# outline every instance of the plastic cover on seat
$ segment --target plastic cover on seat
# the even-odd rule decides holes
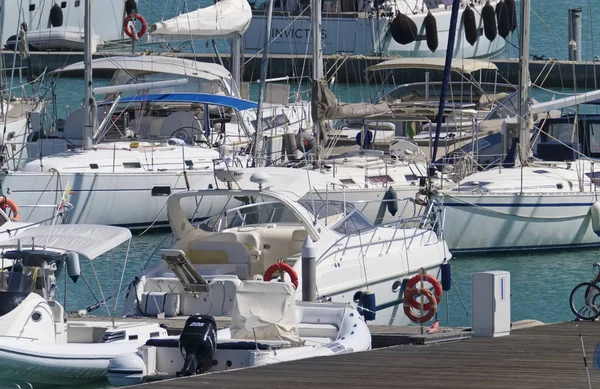
[[[274,340],[289,341],[293,346],[301,343],[297,326],[294,286],[290,283],[254,281],[246,281],[239,286],[235,297],[230,330],[232,339],[242,339],[259,340]]]

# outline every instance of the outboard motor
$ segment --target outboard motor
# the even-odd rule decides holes
[[[213,356],[216,349],[217,336],[216,333],[216,323],[213,317],[202,315],[192,315],[187,319],[179,340],[179,345],[180,351],[184,359],[184,365],[182,370],[176,374],[178,377],[183,376],[189,376],[203,373],[209,370],[213,365]]]

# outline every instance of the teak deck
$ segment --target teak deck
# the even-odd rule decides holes
[[[478,389],[533,388],[589,388],[579,335],[579,329],[583,335],[592,387],[600,387],[600,372],[594,369],[594,351],[600,340],[600,322],[566,322],[516,330],[509,336],[497,338],[477,338],[417,346],[408,345],[385,348],[365,352],[297,361],[255,368],[162,381],[143,385],[149,388],[194,388],[201,387],[237,389],[303,388],[405,388],[409,387]]]

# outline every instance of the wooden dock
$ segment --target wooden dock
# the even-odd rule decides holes
[[[588,61],[577,62],[551,59],[546,60],[532,60],[529,67],[531,80],[534,84],[548,88],[573,88],[575,79],[577,88],[600,89],[600,62]],[[365,68],[392,57],[352,55],[324,55],[324,67],[327,77],[335,76],[337,82],[363,83],[365,79]],[[289,76],[293,77],[310,76],[312,56],[305,55],[290,55],[270,54],[268,77],[272,78]],[[83,52],[31,52],[31,63],[34,73],[38,74],[45,69],[51,71],[83,60]],[[517,84],[519,68],[518,59],[511,58],[507,59],[492,59],[499,69],[499,74],[513,84]],[[261,55],[245,56],[243,76],[244,80],[254,82],[259,79]],[[423,70],[406,69],[396,71],[394,75],[397,82],[424,81]],[[176,53],[175,56],[206,62],[219,62],[213,53]],[[102,51],[94,54],[94,58],[132,54],[125,51]],[[5,63],[12,64],[14,51],[1,50]],[[221,54],[225,67],[230,68],[230,54]],[[481,79],[491,82],[493,78],[486,73]],[[27,61],[17,60],[17,65],[27,67]],[[110,77],[113,75],[94,72],[96,76]],[[83,77],[83,74],[71,74],[70,76]],[[440,80],[433,73],[431,79]]]
[[[589,388],[579,335],[579,330],[583,335],[592,387],[600,387],[600,372],[594,369],[594,351],[600,340],[600,322],[567,322],[514,330],[510,336],[498,338],[477,338],[417,346],[412,345],[396,346],[358,353],[304,360],[261,367],[175,379],[140,385],[149,389],[160,388],[228,388],[259,389],[284,388],[288,389],[325,388],[400,388],[409,387],[478,389],[535,388],[546,389]]]

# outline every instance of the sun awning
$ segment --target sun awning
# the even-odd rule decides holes
[[[45,226],[36,227],[23,231],[14,238],[0,243],[0,248],[14,248],[18,246],[20,240],[22,247],[33,246],[59,250],[73,251],[83,255],[92,260],[129,240],[132,236],[130,231],[124,228],[111,226],[93,225],[87,225],[67,225]]]
[[[151,102],[187,103],[191,103],[215,105],[228,107],[232,107],[238,111],[257,108],[257,103],[247,100],[234,97],[210,94],[196,93],[173,93],[171,94],[153,94],[139,95],[123,98],[119,100],[119,103],[142,102],[146,103]],[[112,104],[112,101],[105,101],[99,106]]]
[[[213,81],[232,78],[230,72],[222,66],[214,63],[202,62],[181,58],[164,56],[150,55],[119,56],[99,58],[91,61],[92,69],[97,70],[123,70],[135,74],[159,73],[164,74],[170,74],[195,78],[199,78]],[[85,65],[82,61],[50,72],[49,74],[55,74],[71,72],[80,72],[85,70]]]
[[[408,69],[412,68],[419,69],[444,70],[445,66],[445,58],[416,58],[410,57],[408,58],[397,58],[385,61],[371,66],[367,68],[367,71],[376,71],[400,69]],[[455,58],[452,62],[452,71],[468,74],[481,70],[498,70],[495,64],[489,61],[484,60]]]
[[[249,3],[245,0],[221,0],[211,6],[199,9],[195,11],[185,13],[173,18],[153,24],[150,28],[149,41],[174,41],[231,37],[236,35],[242,36],[249,26],[252,16],[252,11]]]

